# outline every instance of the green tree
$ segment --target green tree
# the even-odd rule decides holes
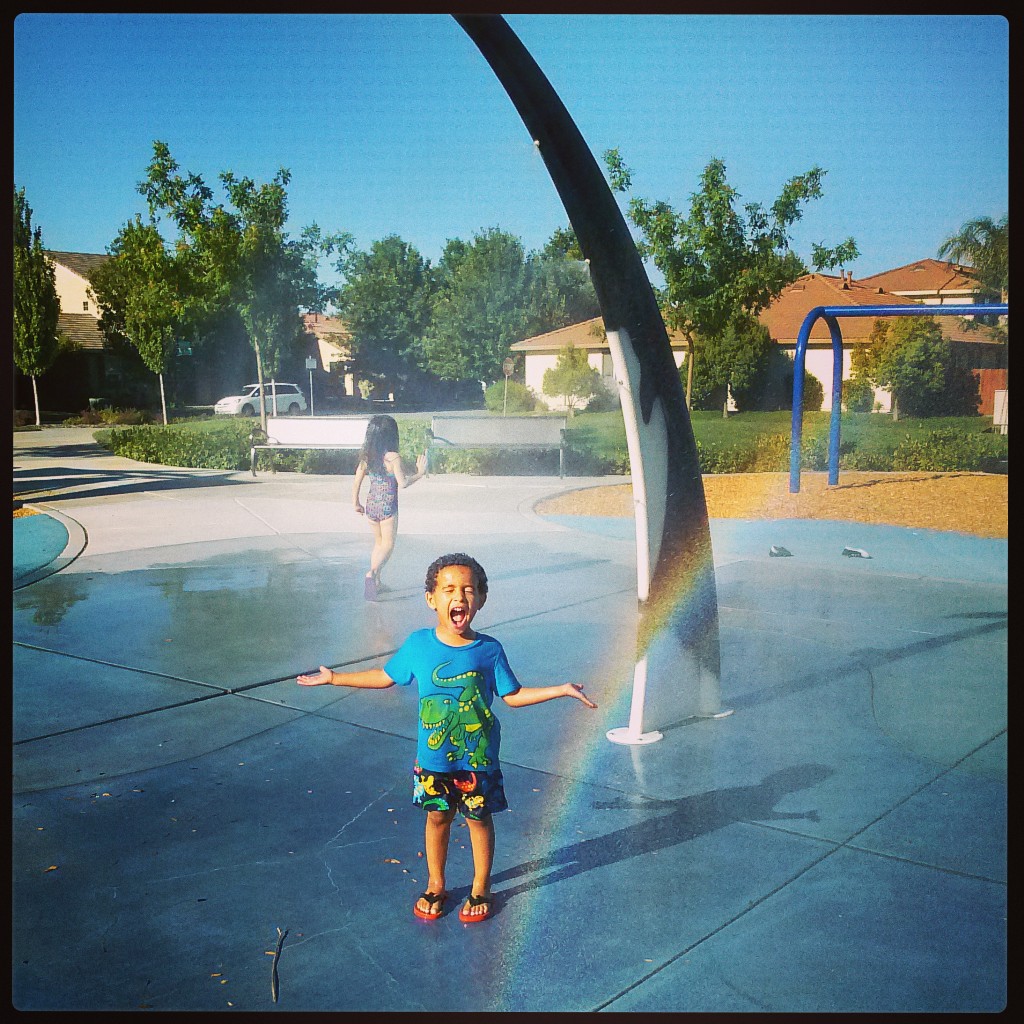
[[[666,281],[657,294],[667,327],[679,331],[687,340],[687,404],[691,401],[694,355],[702,339],[720,338],[739,315],[754,318],[807,269],[791,248],[790,227],[802,217],[802,206],[822,195],[821,181],[826,172],[817,166],[790,179],[769,209],[757,203],[746,203],[741,214],[734,206],[740,194],[727,183],[725,164],[713,158],[701,174],[701,189],[692,195],[689,216],[683,216],[664,201],[649,202],[633,196],[628,203],[628,216],[643,236],[638,248],[643,259],[652,259]],[[815,269],[827,269],[855,259],[860,254],[852,237],[832,249],[818,243],[811,248]],[[632,188],[631,174],[616,148],[604,153],[613,189],[626,193]]]
[[[938,249],[938,258],[951,260],[962,265],[965,272],[976,281],[986,293],[1004,303],[1008,301],[1008,216],[1004,215],[998,222],[986,216],[965,222],[958,233],[945,240]]]
[[[270,182],[258,186],[252,178],[237,178],[229,170],[218,175],[234,211],[213,203],[213,192],[197,174],[181,176],[165,142],[154,142],[154,157],[138,190],[148,200],[151,216],[166,210],[179,228],[178,253],[191,286],[188,316],[209,316],[226,305],[236,308],[256,357],[258,381],[262,392],[266,373],[277,375],[283,359],[294,356],[302,344],[303,330],[300,308],[321,309],[330,294],[320,286],[316,273],[319,260],[352,243],[348,234],[323,235],[315,224],[302,230],[299,240],[290,239],[286,231],[288,170],[281,168]],[[266,401],[261,403],[261,424],[266,427]]]
[[[584,404],[597,393],[602,386],[599,372],[589,365],[586,351],[569,344],[559,352],[555,367],[545,371],[542,382],[542,390],[547,396],[561,397],[571,417],[579,404]]]
[[[181,270],[152,219],[146,223],[137,215],[121,229],[108,251],[110,258],[93,273],[90,287],[101,309],[100,326],[106,336],[120,335],[136,348],[146,367],[158,376],[163,424],[168,423],[164,376],[176,352],[181,330],[183,308]]]
[[[962,415],[977,413],[978,385],[970,371],[956,360],[951,345],[944,337],[936,320],[929,316],[909,316],[896,318],[877,318],[866,347],[854,352],[854,373],[890,391],[892,396],[892,417],[897,420],[903,414],[915,416]]]
[[[485,382],[500,379],[502,365],[511,345],[529,335],[529,276],[523,244],[509,233],[493,228],[475,236],[469,244],[455,238],[447,243],[438,266],[438,288],[432,308],[432,320],[424,338],[422,347],[425,366],[443,380],[477,380]]]
[[[19,371],[31,378],[35,408],[36,426],[41,424],[37,379],[51,367],[61,350],[58,322],[60,307],[55,284],[55,271],[42,246],[41,229],[32,227],[32,211],[25,197],[25,189],[14,189],[14,283],[13,358]]]
[[[432,300],[435,288],[432,268],[416,249],[396,235],[390,235],[372,244],[369,251],[351,251],[338,260],[338,269],[345,279],[337,292],[335,302],[352,335],[351,344],[355,372],[362,377],[383,379],[394,387],[416,382],[420,371],[422,340],[430,321]]]
[[[769,332],[761,323],[752,317],[741,314],[727,324],[721,333],[705,339],[700,346],[694,370],[693,400],[696,408],[722,407],[724,417],[728,411],[728,399],[731,394],[740,412],[757,408],[762,397],[768,377],[773,345]]]
[[[526,337],[538,335],[590,319],[600,314],[600,308],[585,262],[559,251],[550,240],[544,250],[530,255],[527,260],[527,310]]]

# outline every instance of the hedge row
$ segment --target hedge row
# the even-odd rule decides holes
[[[1006,436],[942,428],[917,437],[895,435],[890,444],[861,448],[846,439],[840,445],[840,469],[865,471],[1006,472],[1008,447]],[[249,467],[249,434],[252,424],[230,420],[204,431],[176,424],[165,427],[141,425],[99,432],[96,439],[115,454],[138,461],[185,467],[242,470]],[[788,472],[790,441],[788,434],[769,433],[741,439],[733,443],[696,441],[701,466],[704,473]],[[558,452],[529,453],[496,449],[463,449],[435,451],[431,461],[432,472],[489,475],[526,475],[558,472]],[[567,430],[566,472],[572,475],[618,475],[630,472],[624,433],[597,430],[583,423]],[[274,460],[276,470],[318,474],[352,474],[358,460],[356,452],[296,451],[276,453]],[[400,421],[400,454],[411,469],[429,437],[429,421],[409,419]],[[828,438],[820,434],[802,437],[802,469],[822,472],[828,468]],[[269,454],[260,452],[258,465],[269,469]]]

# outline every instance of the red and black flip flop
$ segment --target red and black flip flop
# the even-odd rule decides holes
[[[413,911],[416,916],[425,920],[437,920],[442,916],[444,903],[446,898],[446,894],[437,894],[430,892],[424,892],[419,898],[427,901],[431,907],[438,906],[437,912],[429,913],[421,910],[418,905],[418,901],[414,904]]]
[[[466,906],[465,903],[459,912],[459,919],[465,923],[477,923],[485,920],[491,916],[491,906],[493,902],[493,897],[489,895],[477,896],[471,894],[467,900],[468,905],[472,907],[476,907],[486,903],[489,907],[484,913],[475,915],[470,915],[466,913]]]

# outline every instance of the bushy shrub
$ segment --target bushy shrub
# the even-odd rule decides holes
[[[132,408],[102,408],[84,410],[75,417],[70,417],[63,422],[67,426],[88,425],[139,425],[153,423],[153,416],[149,411]]]
[[[824,400],[824,388],[820,380],[812,373],[805,371],[803,392],[801,405],[804,412],[816,412],[821,410]]]
[[[999,472],[1006,457],[1006,447],[1001,435],[967,434],[951,430],[931,431],[925,439],[915,439],[908,436],[895,449],[892,459],[893,470],[948,472],[958,471],[977,472]]]
[[[430,441],[430,424],[429,420],[411,419],[401,419],[398,421],[399,427],[399,451],[404,463],[414,466],[419,455],[427,451]]]
[[[241,470],[249,467],[249,429],[247,424],[232,423],[217,431],[201,432],[177,427],[130,426],[124,429],[115,429],[97,435],[96,440],[117,455],[137,461],[191,468],[206,468],[230,470]]]
[[[858,413],[871,412],[874,405],[874,393],[870,382],[860,377],[854,377],[842,381],[842,404],[849,413]]]
[[[505,392],[506,384],[504,380],[493,383],[486,390],[484,394],[485,407],[490,411],[497,412],[521,413],[534,411],[537,406],[537,399],[532,390],[524,384],[510,379],[507,383],[507,406]]]

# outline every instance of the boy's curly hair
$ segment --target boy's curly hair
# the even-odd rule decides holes
[[[488,590],[488,583],[487,576],[482,566],[472,557],[464,553],[450,553],[439,557],[432,562],[427,570],[425,581],[425,590],[428,594],[435,589],[439,572],[445,568],[453,566],[463,566],[469,568],[473,574],[476,587],[482,595],[486,595]]]

